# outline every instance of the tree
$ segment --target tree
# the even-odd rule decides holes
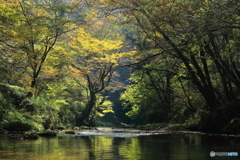
[[[13,10],[14,15],[11,16],[14,21],[11,25],[10,29],[6,27],[9,25],[7,22],[3,22],[3,33],[9,33],[4,35],[6,35],[7,41],[5,39],[1,41],[2,45],[2,52],[5,53],[3,59],[7,59],[10,65],[14,66],[20,70],[17,76],[21,75],[22,77],[20,80],[24,86],[28,88],[29,92],[27,96],[32,96],[38,82],[39,76],[46,60],[50,54],[54,54],[54,47],[61,36],[69,30],[69,24],[75,22],[79,18],[71,19],[73,10],[72,5],[67,4],[61,1],[50,1],[42,3],[37,3],[33,1],[19,1],[15,2],[14,0],[15,4],[14,5],[11,3],[5,2],[6,6]],[[13,67],[11,71],[13,71]]]
[[[233,24],[233,16],[229,14],[231,11],[227,9],[219,16],[219,6],[223,6],[227,5],[230,10],[232,4],[227,2],[219,2],[197,1],[191,4],[187,1],[140,1],[136,3],[130,0],[127,4],[123,2],[119,3],[121,5],[131,14],[135,17],[136,21],[148,37],[149,36],[155,42],[156,46],[167,53],[172,50],[170,53],[179,58],[183,62],[190,77],[191,82],[195,85],[204,98],[207,104],[206,107],[207,110],[212,110],[220,105],[211,78],[209,65],[207,62],[210,56],[215,63],[219,60],[213,57],[219,57],[218,54],[220,50],[214,54],[213,50],[217,51],[216,44],[209,42],[216,38],[220,39],[224,27],[224,34],[237,24]],[[227,69],[227,62],[221,61],[225,67],[221,67],[222,72],[229,73],[230,69]],[[232,75],[225,75],[231,79],[237,79],[234,73],[230,72]],[[227,23],[222,20],[227,18],[225,17],[232,19]],[[209,19],[215,19],[214,23]],[[238,84],[236,81],[232,83]],[[232,26],[228,26],[230,23]],[[217,68],[221,66],[219,64]],[[223,83],[224,86],[227,83]],[[236,78],[231,78],[233,76]],[[208,36],[211,35],[211,38]]]
[[[177,76],[178,81],[173,81],[175,86],[181,86],[182,90],[182,95],[186,98],[184,102],[189,109],[193,111],[197,108],[199,111],[204,110],[212,113],[229,104],[235,102],[239,94],[237,91],[239,87],[239,72],[238,68],[239,62],[236,56],[238,39],[234,39],[239,36],[239,25],[237,21],[239,2],[233,1],[170,1],[141,0],[139,1],[110,1],[118,4],[123,14],[127,15],[131,22],[137,26],[141,30],[139,38],[142,38],[140,42],[139,53],[148,56],[141,63],[154,57],[163,55],[167,56],[171,59],[176,59],[176,63],[171,66],[177,65],[182,69],[174,70],[173,75]],[[196,95],[193,90],[197,91],[202,98],[195,99],[200,102],[204,99],[205,104],[200,107],[191,107],[197,103],[193,101],[191,94]],[[155,48],[155,54],[149,54],[149,48],[152,52]],[[176,95],[180,95],[178,89]],[[112,2],[108,5],[114,6]],[[149,47],[147,51],[146,43]],[[153,78],[153,82],[158,79]]]
[[[1,0],[1,7],[0,11],[1,15],[0,23],[1,29],[0,27],[1,40],[0,38],[1,51],[0,60],[1,64],[0,68],[1,74],[1,81],[4,82],[8,82],[10,85],[14,80],[16,83],[16,71],[22,70],[23,67],[24,69],[24,66],[20,64],[19,63],[16,59],[19,58],[15,54],[18,50],[15,43],[16,39],[15,38],[17,34],[14,29],[17,24],[20,17],[20,12],[18,8],[18,4],[16,4],[14,0],[12,1],[7,1],[3,0],[2,2]]]
[[[78,125],[83,125],[85,120],[90,116],[90,114],[97,102],[96,95],[105,89],[109,84],[111,78],[114,71],[114,65],[116,61],[110,57],[108,57],[112,55],[107,55],[114,49],[119,49],[121,46],[121,42],[117,41],[109,42],[103,40],[103,41],[97,39],[92,37],[92,36],[87,34],[83,29],[80,29],[74,38],[71,42],[71,47],[75,54],[74,59],[73,57],[73,62],[70,67],[73,75],[78,76],[84,76],[85,85],[83,85],[88,93],[88,101],[84,110],[81,114]],[[75,78],[78,83],[80,84],[79,80]]]
[[[66,99],[66,89],[68,86],[65,79],[67,72],[64,73],[64,66],[69,55],[65,52],[65,48],[60,44],[63,44],[67,37],[64,37],[65,34],[76,28],[70,28],[70,24],[74,23],[76,25],[83,24],[82,17],[76,17],[76,10],[79,10],[80,4],[68,4],[63,1],[34,1],[7,1],[3,0],[0,9],[1,15],[0,26],[1,24],[0,32],[1,36],[0,43],[1,50],[0,59],[1,63],[0,68],[1,76],[1,82],[21,86],[18,88],[26,87],[28,91],[24,97],[20,96],[15,96],[13,100],[7,103],[13,107],[7,111],[7,116],[3,118],[7,121],[16,118],[16,120],[20,119],[36,123],[41,128],[42,124],[46,129],[60,125],[61,120],[58,115],[62,108],[69,105]],[[11,109],[14,113],[11,119]]]
[[[87,119],[90,115],[94,107],[98,105],[104,104],[105,98],[103,98],[97,105],[97,95],[107,91],[110,83],[115,71],[118,67],[122,58],[135,52],[121,52],[123,42],[120,40],[112,40],[111,38],[103,37],[96,36],[95,34],[91,35],[92,34],[86,32],[87,29],[79,29],[75,34],[71,41],[69,46],[71,51],[75,53],[73,57],[73,62],[70,66],[71,71],[73,76],[75,77],[76,81],[78,81],[79,77],[84,77],[84,84],[77,82],[81,85],[87,90],[88,94],[88,101],[84,110],[81,114],[79,121],[79,125],[83,125]],[[103,23],[97,23],[95,25],[100,28],[102,28]]]

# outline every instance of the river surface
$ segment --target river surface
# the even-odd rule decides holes
[[[181,132],[179,133],[165,133],[157,134],[141,133],[137,130],[121,129],[104,129],[102,128],[97,131],[92,131],[84,130],[74,135],[67,135],[61,132],[57,137],[49,138],[40,137],[38,140],[25,140],[5,138],[0,139],[0,160],[119,160],[123,159],[128,160],[209,160],[229,160],[240,159],[240,155],[236,157],[220,156],[210,157],[210,151],[221,152],[237,152],[240,154],[240,137],[221,135],[211,135],[196,133]]]

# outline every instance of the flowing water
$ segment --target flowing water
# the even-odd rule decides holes
[[[159,134],[141,133],[137,130],[121,129],[100,129],[97,131],[84,130],[74,135],[67,135],[61,132],[57,137],[51,138],[47,138],[41,137],[37,140],[25,140],[5,138],[0,139],[0,160],[77,160],[118,160],[122,159],[131,160],[207,160],[214,159],[231,160],[240,159],[240,155],[236,157],[220,156],[210,157],[210,151],[221,152],[237,152],[240,154],[240,137],[221,135],[210,135],[204,134],[183,132],[179,133],[163,133]]]

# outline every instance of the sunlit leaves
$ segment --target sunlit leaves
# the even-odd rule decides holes
[[[100,95],[98,95],[98,101],[97,101],[95,109],[97,110],[97,113],[99,117],[98,118],[102,117],[107,113],[114,113],[113,109],[112,108],[113,104],[114,103],[108,100],[104,100],[104,101],[105,102],[101,103],[103,97]],[[100,101],[100,106],[99,104]]]
[[[96,54],[96,56],[94,57],[101,56],[105,58],[107,57],[105,56],[111,56],[108,54],[114,54],[109,52],[112,52],[113,50],[118,51],[122,46],[122,42],[119,40],[106,40],[108,39],[102,40],[93,37],[89,34],[87,34],[83,29],[79,29],[76,33],[76,37],[73,38],[71,42],[71,47],[74,49],[78,49],[78,48],[80,49],[75,51],[82,53],[87,56],[89,54]]]

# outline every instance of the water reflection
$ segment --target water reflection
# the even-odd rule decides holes
[[[73,135],[60,135],[54,138],[41,138],[35,141],[11,139],[0,139],[0,159],[35,160],[103,160],[117,160],[121,159],[134,160],[153,160],[157,159],[162,160],[192,160],[213,159],[213,158],[209,156],[210,151],[221,152],[226,152],[228,151],[240,153],[240,137],[213,136],[194,134],[178,133],[180,134],[165,134],[146,136],[147,135],[139,136],[128,136],[124,137],[120,136],[115,136],[97,135],[91,134],[87,136]],[[132,132],[124,130],[124,132],[107,130],[105,133],[123,134],[135,134]],[[230,160],[239,159],[239,157],[214,157],[214,159],[232,159]]]

